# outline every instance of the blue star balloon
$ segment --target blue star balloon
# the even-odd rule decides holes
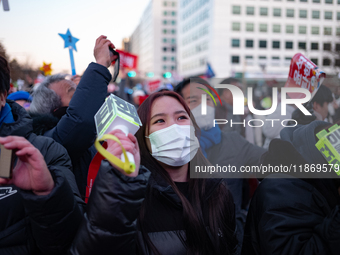
[[[80,40],[76,38],[72,36],[72,35],[69,29],[68,29],[66,34],[63,34],[59,33],[59,34],[63,39],[65,41],[65,45],[64,48],[68,48],[70,47],[76,51],[77,51],[75,43],[79,41]]]

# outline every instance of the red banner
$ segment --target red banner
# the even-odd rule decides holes
[[[162,81],[160,80],[156,80],[152,81],[149,81],[147,85],[147,90],[149,94],[150,94],[154,92],[162,85]]]
[[[300,53],[298,53],[292,58],[290,68],[288,79],[284,87],[295,87],[304,88],[308,89],[313,96],[322,83],[324,78],[325,78],[326,74],[322,71],[311,61]],[[297,99],[298,98],[303,98],[305,94],[299,93],[289,93],[290,97]]]
[[[131,54],[131,53],[120,50],[115,50],[119,53],[120,57],[120,68],[135,69],[137,69],[137,64],[138,56],[136,55]]]

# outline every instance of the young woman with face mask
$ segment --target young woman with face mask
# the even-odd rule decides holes
[[[136,138],[130,134],[126,137],[121,131],[113,131],[112,134],[119,138],[125,149],[134,155],[136,167],[136,171],[129,175],[122,170],[104,160],[96,178],[89,201],[87,213],[72,247],[72,254],[229,254],[233,254],[236,246],[234,204],[230,193],[222,179],[190,179],[189,168],[190,164],[204,166],[210,164],[203,155],[200,149],[197,137],[199,130],[195,121],[190,118],[190,110],[181,97],[177,93],[166,91],[153,94],[137,109],[143,125],[137,133]],[[123,150],[116,142],[108,141],[108,151],[119,158]]]

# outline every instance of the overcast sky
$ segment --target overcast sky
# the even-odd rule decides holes
[[[34,67],[39,67],[43,65],[43,62],[52,63],[53,74],[64,71],[71,73],[69,53],[68,49],[64,48],[64,41],[57,33],[65,34],[68,28],[69,28],[73,36],[79,39],[76,45],[78,51],[74,53],[75,64],[77,73],[81,75],[90,62],[94,61],[93,50],[96,38],[101,35],[105,35],[114,43],[117,48],[121,48],[121,42],[124,37],[130,36],[138,24],[143,12],[150,0],[59,0],[55,1],[49,0],[9,0],[10,11],[3,12],[2,3],[0,9],[0,41],[5,47],[11,59],[15,58],[20,62],[28,62]]]

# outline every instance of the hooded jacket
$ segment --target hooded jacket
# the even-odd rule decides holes
[[[145,245],[145,241],[140,231],[139,223],[137,219],[147,190],[152,194],[152,198],[146,206],[148,212],[145,216],[145,221],[147,225],[145,229],[152,242],[161,254],[165,255],[170,254],[177,254],[175,255],[187,254],[185,243],[185,235],[183,217],[183,207],[179,198],[170,185],[153,174],[150,177],[150,172],[145,168],[141,166],[138,176],[134,178],[128,177],[115,170],[107,161],[103,161],[95,181],[87,207],[87,211],[85,215],[85,220],[82,224],[74,241],[71,251],[72,254],[82,255],[93,254],[150,254]],[[228,211],[228,225],[234,232],[235,226],[234,204],[233,205],[231,195],[225,204]],[[223,185],[221,179],[208,179],[206,186],[206,200],[210,197],[219,185]],[[178,183],[177,186],[181,191],[186,189],[185,183]]]
[[[0,186],[0,255],[15,254],[25,255],[28,254],[65,254],[71,244],[82,219],[83,209],[83,203],[80,198],[79,192],[76,185],[69,156],[63,147],[49,138],[38,136],[32,133],[32,120],[27,113],[25,109],[9,99],[7,102],[10,105],[15,122],[7,124],[3,123],[0,128],[0,136],[7,136],[11,135],[24,137],[36,147],[42,154],[54,180],[55,186],[51,193],[45,196],[37,196],[33,192],[22,190],[13,185],[6,185]]]
[[[85,198],[88,168],[96,152],[93,143],[96,137],[96,129],[94,120],[94,116],[97,112],[104,102],[107,94],[107,86],[111,79],[111,75],[107,68],[97,63],[90,63],[83,76],[71,100],[65,115],[59,120],[50,115],[50,116],[36,114],[32,115],[34,128],[34,132],[39,135],[50,137],[65,147],[71,159],[75,176],[80,193],[83,199]]]
[[[273,174],[263,180],[256,191],[252,200],[246,223],[242,254],[246,255],[259,254],[287,254],[291,255],[298,254],[339,254],[340,234],[340,198],[338,190],[339,184],[336,179],[302,179],[286,174]],[[285,128],[281,132],[281,140],[275,139],[271,142],[268,153],[263,158],[263,165],[294,165],[298,166],[308,164],[327,164],[315,146],[316,140],[314,132],[317,127],[323,127],[330,123],[315,121],[308,125]],[[335,177],[335,173],[329,172]]]

